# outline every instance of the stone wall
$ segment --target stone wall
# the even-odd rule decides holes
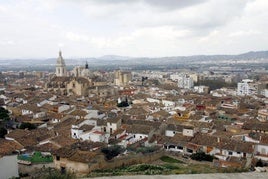
[[[97,164],[89,164],[90,170],[91,171],[98,169],[111,169],[120,167],[124,166],[128,166],[138,164],[146,163],[150,163],[158,159],[164,155],[164,151],[157,151],[157,152],[146,154],[141,154],[131,155],[115,158],[109,161],[104,161]]]
[[[34,172],[39,169],[46,168],[53,168],[55,167],[54,163],[45,163],[43,164],[36,164],[28,165],[18,164],[18,170],[20,174],[29,174]]]

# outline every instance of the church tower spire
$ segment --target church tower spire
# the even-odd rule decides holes
[[[60,50],[59,53],[59,57],[57,58],[56,71],[56,76],[67,76],[67,72],[65,62],[62,56],[62,52]]]
[[[88,69],[88,64],[86,60],[85,69]]]

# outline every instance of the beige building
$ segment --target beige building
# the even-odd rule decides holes
[[[115,70],[115,77],[114,81],[115,85],[119,86],[123,86],[128,85],[131,80],[132,80],[132,76],[131,72],[122,72],[121,70],[117,70],[116,72]]]
[[[80,96],[87,96],[88,94],[88,89],[91,85],[91,80],[83,77],[76,77],[74,78],[70,81],[68,82],[67,87],[67,93],[70,94],[74,94]]]

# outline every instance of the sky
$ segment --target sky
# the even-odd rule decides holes
[[[151,57],[182,56],[206,54],[238,54],[250,51],[268,50],[268,0],[0,0],[0,58],[50,58],[57,57],[60,48],[64,57],[69,58],[98,57],[106,55],[115,55],[135,57]]]

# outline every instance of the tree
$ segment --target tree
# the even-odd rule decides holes
[[[117,104],[117,107],[128,107],[129,106],[128,102],[124,101],[120,102],[122,103]]]
[[[6,121],[10,120],[9,113],[10,112],[2,107],[0,107],[0,119],[4,119],[2,120]]]
[[[261,159],[259,159],[256,164],[256,167],[263,167],[264,165]]]
[[[30,130],[35,129],[36,129],[36,126],[34,124],[28,123],[22,123],[19,128],[22,129],[26,129],[26,128]]]
[[[198,152],[196,153],[191,155],[190,158],[194,160],[201,161],[208,161],[212,162],[214,158],[213,156],[206,154],[203,152]]]
[[[7,133],[7,131],[4,127],[0,127],[0,138],[4,138],[4,137]]]
[[[125,151],[126,150],[122,147],[118,145],[113,145],[115,146],[106,147],[101,149],[101,152],[104,153],[105,156],[107,160],[111,160],[113,158],[117,156],[121,153]]]
[[[4,138],[4,137],[7,133],[6,125],[9,120],[10,120],[9,113],[7,110],[2,107],[0,107],[0,120],[1,118],[0,125],[0,138]]]

